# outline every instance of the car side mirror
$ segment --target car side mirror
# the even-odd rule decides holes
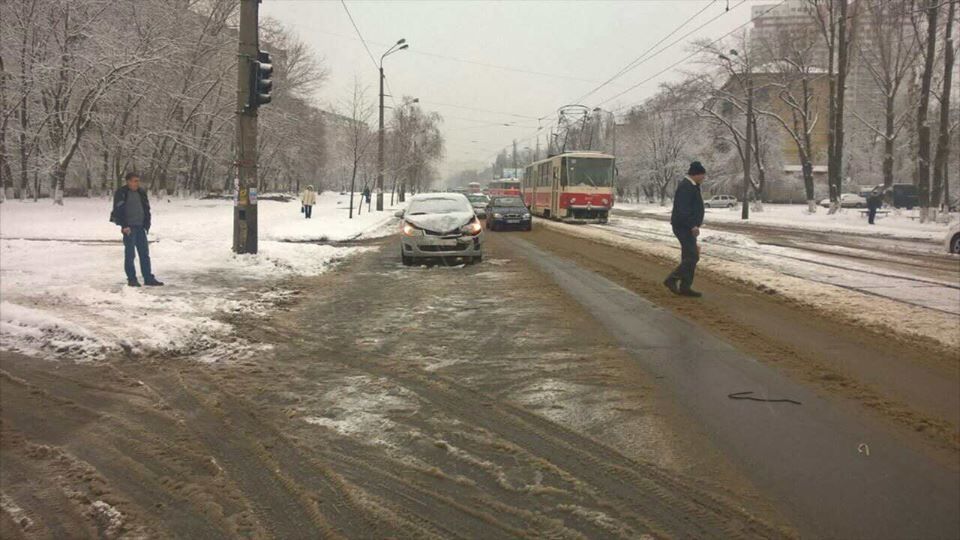
[[[403,210],[399,210],[394,213],[394,216],[398,218],[402,218],[404,214],[404,212]]]

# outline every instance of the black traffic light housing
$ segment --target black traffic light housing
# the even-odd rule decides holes
[[[250,86],[248,106],[251,109],[255,109],[262,105],[270,103],[272,98],[272,85],[273,64],[271,55],[265,51],[258,51],[256,60],[251,62],[250,77]]]

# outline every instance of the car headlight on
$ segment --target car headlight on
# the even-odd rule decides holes
[[[405,221],[402,227],[402,233],[406,236],[419,236],[423,235],[423,230],[417,227],[410,223]]]
[[[503,215],[500,213],[494,213],[493,216],[494,218],[499,219],[503,218]]]
[[[479,234],[482,230],[482,226],[478,220],[475,219],[463,227],[462,226],[461,233],[469,235],[475,235]]]
[[[522,215],[522,219],[527,220],[531,218],[531,214],[527,213],[525,213]]]

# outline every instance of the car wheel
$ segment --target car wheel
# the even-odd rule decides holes
[[[413,266],[415,261],[413,257],[405,255],[401,255],[402,264],[405,266]]]
[[[524,229],[526,231],[532,231],[533,226],[532,221],[528,223]]]
[[[711,207],[710,203],[705,203],[704,206],[706,208],[711,208]]]
[[[955,234],[951,240],[950,245],[952,253],[960,255],[960,234]]]
[[[472,263],[475,264],[481,263],[483,259],[483,256],[481,255],[477,255],[472,258]]]

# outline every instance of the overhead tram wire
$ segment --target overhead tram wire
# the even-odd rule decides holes
[[[380,67],[361,32],[346,3],[345,0],[341,0],[341,3],[357,35],[364,47],[375,68],[379,73]],[[387,87],[389,94],[388,94],[394,107],[396,107],[396,102],[391,87],[390,89],[389,81],[384,74],[384,81]]]
[[[530,120],[539,120],[543,117],[538,118],[533,116],[517,114],[515,113],[491,110],[454,104],[434,102],[421,99],[420,103],[437,106],[445,107],[449,107],[488,113],[497,114]]]
[[[609,84],[616,79],[630,71],[640,64],[643,58],[657,47],[676,33],[718,1],[719,0],[712,0],[702,8],[684,21],[670,32],[648,48],[616,73],[596,87],[591,90],[574,101],[574,103],[580,103],[588,97]],[[703,25],[694,30],[694,31],[715,20],[720,16],[718,15]],[[741,5],[737,4],[733,9]]]
[[[380,69],[372,52],[358,27],[345,1],[346,0],[341,0],[341,3],[356,33],[364,47],[371,61],[376,69]]]
[[[723,15],[731,10],[743,5],[748,0],[742,0],[731,8],[729,8],[710,19],[696,28],[688,32],[664,47],[658,50],[650,56],[646,56],[654,49],[679,31],[711,6],[715,4],[717,0],[711,0],[710,2],[679,25],[670,32],[647,49],[623,68],[598,86],[574,101],[574,103],[579,103],[597,91],[601,89],[623,75],[649,60],[655,57],[684,39],[690,35],[715,21]],[[527,139],[531,139],[543,128],[537,128],[539,129]],[[512,142],[501,149],[505,149],[512,145]],[[545,119],[546,115],[537,119]]]
[[[687,56],[644,79],[609,98],[599,102],[597,106],[603,105],[631,91],[679,65],[684,63],[702,53],[702,48],[693,52]],[[724,39],[780,6],[784,4],[788,0],[781,0],[781,1],[742,24],[738,26],[716,39],[708,44],[712,45]],[[627,106],[622,106],[617,108],[618,111],[627,108]]]

